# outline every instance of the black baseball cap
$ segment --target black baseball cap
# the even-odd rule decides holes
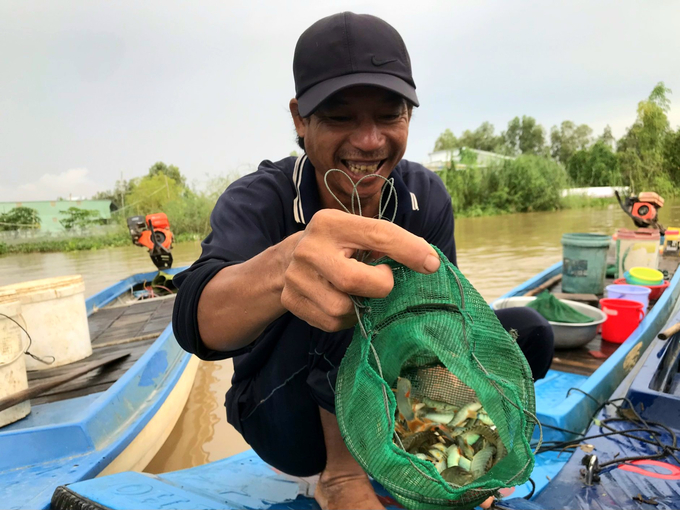
[[[381,19],[371,15],[361,15],[350,12],[345,12],[321,19],[309,27],[299,38],[294,52],[293,69],[299,112],[302,117],[307,117],[327,98],[339,91],[352,86],[364,85],[381,87],[399,94],[415,106],[419,106],[408,53],[402,38],[393,27]]]

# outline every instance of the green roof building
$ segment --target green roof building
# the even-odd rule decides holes
[[[97,211],[101,219],[107,220],[111,218],[111,200],[58,200],[56,201],[37,201],[15,202],[0,202],[0,214],[5,213],[16,207],[28,207],[36,210],[40,218],[40,231],[45,232],[60,232],[65,230],[59,220],[64,219],[66,216],[60,212],[68,210],[71,206],[81,209]]]

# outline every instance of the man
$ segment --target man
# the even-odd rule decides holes
[[[187,350],[206,360],[234,357],[235,372],[226,402],[228,420],[265,461],[288,474],[306,476],[321,473],[315,496],[322,508],[382,508],[364,472],[350,455],[341,438],[334,414],[334,388],[337,370],[352,335],[356,317],[349,295],[384,298],[394,286],[391,271],[386,265],[369,266],[352,258],[358,249],[389,256],[416,271],[431,274],[441,263],[430,243],[438,246],[452,262],[456,261],[451,200],[438,176],[419,165],[403,160],[412,110],[418,103],[407,50],[395,28],[372,16],[344,13],[321,19],[304,32],[297,43],[293,63],[296,93],[289,106],[304,156],[262,163],[257,171],[232,184],[218,201],[211,218],[213,231],[203,243],[203,254],[191,268],[174,279],[180,286],[172,321],[178,341]],[[544,376],[553,353],[549,325],[527,309],[525,314],[511,315],[504,327],[516,329],[536,376]],[[356,186],[363,217],[345,213],[335,197],[351,210],[353,187],[363,176],[377,174],[392,179],[397,198],[380,198],[384,180],[370,176]],[[373,218],[382,210],[386,218],[395,215],[394,223]],[[329,168],[345,171],[331,173],[324,179]]]

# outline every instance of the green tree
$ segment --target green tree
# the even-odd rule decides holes
[[[148,175],[139,180],[131,191],[125,198],[126,207],[130,207],[126,216],[131,216],[133,211],[136,214],[143,215],[163,211],[166,204],[181,197],[186,189],[170,177],[166,177],[164,174],[159,172],[154,175]]]
[[[597,186],[617,186],[622,184],[622,177],[620,171],[619,161],[616,155],[612,150],[605,142],[598,140],[591,148],[576,151],[567,162],[567,170],[570,177],[575,185],[584,187]]]
[[[186,185],[186,180],[184,176],[180,173],[179,168],[173,165],[169,166],[162,162],[156,162],[149,170],[148,175],[152,177],[159,174],[163,174],[172,179],[177,183],[183,187],[187,186]]]
[[[93,224],[101,224],[103,221],[100,216],[99,211],[83,209],[75,207],[70,207],[65,211],[60,211],[60,214],[66,216],[58,221],[67,230],[71,230],[74,228],[83,229]]]
[[[578,151],[582,151],[588,148],[591,142],[592,129],[584,123],[576,127],[574,122],[566,120],[562,123],[559,129],[555,126],[552,127],[550,135],[552,157],[564,164],[567,164],[570,158]]]
[[[680,183],[680,128],[677,131],[668,133],[665,139],[664,148],[664,164],[666,173],[670,176],[671,180],[676,184]]]
[[[0,214],[0,230],[7,231],[15,231],[32,229],[36,228],[40,228],[40,217],[36,209],[20,206],[22,207],[16,207],[5,213]]]
[[[608,125],[604,127],[603,134],[597,139],[614,150],[616,144],[616,140],[612,133],[611,127]]]
[[[499,146],[503,144],[503,137],[495,135],[495,128],[490,122],[483,122],[478,128],[473,131],[468,130],[464,131],[458,141],[458,146],[485,151],[495,151]]]
[[[458,140],[450,129],[446,129],[437,139],[435,142],[434,151],[449,150],[458,148],[460,146]]]
[[[636,120],[617,144],[617,151],[624,182],[629,185],[636,191],[642,191],[643,188],[668,195],[674,195],[674,188],[664,160],[665,156],[666,138],[672,134],[667,115],[670,106],[670,101],[667,96],[672,91],[665,86],[663,82],[659,82],[652,91],[648,99],[638,103]]]
[[[125,196],[132,192],[135,185],[135,180],[125,180],[121,179],[116,181],[115,185],[113,190],[101,191],[96,193],[92,198],[94,200],[110,200],[114,206],[114,209],[119,209],[125,206]]]
[[[545,145],[545,130],[533,117],[527,116],[523,116],[521,120],[517,116],[508,123],[508,129],[501,134],[509,150],[513,154],[532,154],[536,155],[543,154]]]

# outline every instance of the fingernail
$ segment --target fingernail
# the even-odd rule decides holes
[[[440,265],[440,259],[436,256],[431,254],[427,256],[427,257],[424,263],[424,267],[428,272],[433,273],[439,269]]]

